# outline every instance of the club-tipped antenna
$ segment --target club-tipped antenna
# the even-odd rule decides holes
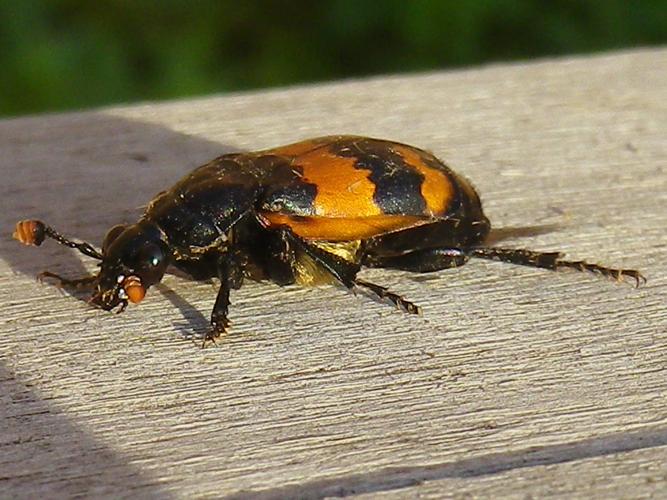
[[[75,242],[65,237],[49,226],[38,220],[24,220],[17,223],[13,236],[17,240],[24,244],[37,246],[41,245],[46,237],[52,238],[62,245],[75,249],[85,255],[99,260],[103,260],[103,256],[100,252],[87,242]]]

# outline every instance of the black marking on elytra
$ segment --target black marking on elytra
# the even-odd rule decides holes
[[[263,183],[266,187],[259,201],[259,210],[270,212],[287,213],[291,215],[306,216],[315,216],[315,199],[317,195],[317,186],[307,182],[303,179],[303,169],[297,165],[291,164],[286,158],[284,163],[275,164]]]
[[[426,202],[421,194],[421,187],[424,180],[423,175],[409,165],[401,155],[387,147],[386,142],[369,139],[359,139],[352,142],[348,141],[341,141],[332,145],[332,151],[338,155],[355,159],[355,168],[370,171],[369,179],[375,184],[374,202],[385,214],[396,215],[424,215],[426,211]]]

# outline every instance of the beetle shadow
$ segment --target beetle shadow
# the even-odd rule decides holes
[[[155,287],[180,313],[181,318],[173,322],[173,326],[185,340],[201,340],[211,327],[210,322],[199,309],[193,306],[172,289],[163,283],[159,283]],[[173,273],[179,276],[180,273]]]
[[[254,499],[259,500],[275,500],[287,498],[317,499],[354,496],[365,494],[379,497],[382,492],[398,492],[405,488],[415,487],[428,481],[432,482],[453,479],[467,479],[496,477],[500,474],[525,469],[529,470],[553,465],[568,464],[604,457],[617,456],[641,450],[654,450],[667,445],[667,429],[663,427],[649,427],[632,432],[620,432],[567,442],[493,453],[468,457],[452,462],[380,467],[374,470],[313,480],[264,490],[246,490],[224,496],[226,500]]]
[[[96,261],[47,239],[39,248],[24,246],[12,239],[15,223],[22,219],[40,219],[71,239],[87,241],[99,248],[106,231],[116,224],[137,222],[148,201],[161,191],[168,188],[189,171],[215,157],[238,149],[171,130],[165,127],[91,112],[72,116],[54,116],[45,121],[39,117],[20,118],[0,123],[0,168],[4,181],[0,187],[3,209],[0,213],[0,256],[15,273],[32,277],[47,269],[68,278],[78,278],[96,272]],[[88,300],[90,289],[64,291],[79,300]]]
[[[503,241],[508,239],[532,237],[553,232],[563,228],[563,224],[554,223],[552,224],[548,224],[524,226],[511,226],[496,228],[492,228],[488,237],[485,243],[486,246],[494,246]]]

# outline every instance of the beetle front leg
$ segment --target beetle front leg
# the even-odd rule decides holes
[[[228,311],[230,303],[230,293],[231,289],[239,289],[242,283],[242,262],[235,258],[230,254],[224,254],[218,258],[216,263],[217,269],[217,274],[220,281],[220,286],[213,309],[210,320],[212,328],[204,337],[202,347],[205,347],[207,341],[211,341],[215,342],[218,338],[226,334],[230,323],[228,316]]]

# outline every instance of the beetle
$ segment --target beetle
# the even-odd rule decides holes
[[[561,259],[562,253],[497,247],[486,245],[491,226],[482,209],[480,198],[471,183],[427,151],[396,142],[357,136],[327,136],[257,152],[225,154],[192,171],[173,186],[150,201],[142,217],[134,224],[113,226],[106,235],[100,251],[88,243],[72,241],[38,220],[19,221],[13,236],[24,244],[39,245],[48,237],[99,261],[99,273],[72,281],[47,271],[40,276],[56,279],[62,286],[90,285],[95,289],[90,302],[106,311],[141,302],[149,288],[159,282],[171,264],[198,280],[219,279],[220,285],[210,319],[211,327],[203,341],[214,340],[227,332],[230,290],[241,288],[244,278],[273,281],[276,285],[338,283],[351,290],[365,289],[409,313],[420,314],[419,306],[384,287],[356,277],[362,267],[389,268],[423,273],[461,266],[474,257],[554,270],[569,268],[615,278],[646,282],[641,272]]]

